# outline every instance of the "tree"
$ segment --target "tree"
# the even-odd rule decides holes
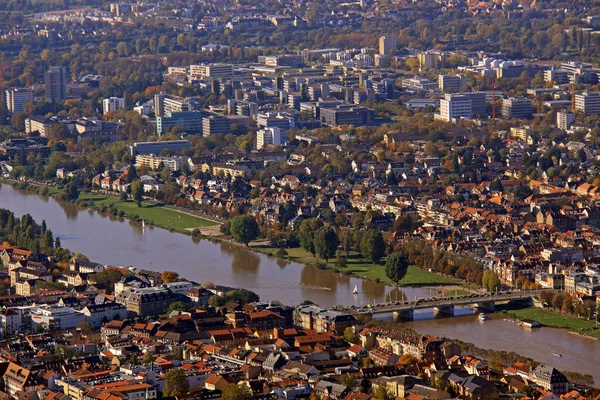
[[[66,185],[64,192],[65,198],[65,200],[70,201],[74,201],[75,199],[76,201],[79,196],[79,190],[77,186],[74,182],[70,182],[70,183]]]
[[[64,344],[60,344],[55,347],[54,352],[61,360],[71,359],[75,354],[75,350],[73,346],[63,345]]]
[[[176,301],[172,303],[171,303],[168,308],[167,310],[167,314],[171,314],[171,312],[176,311],[186,311],[188,308],[186,304],[184,302],[180,301]]]
[[[361,251],[364,257],[370,260],[374,264],[380,261],[385,253],[385,243],[382,234],[380,230],[371,229],[364,234],[360,244]]]
[[[354,332],[354,328],[352,327],[349,327],[345,328],[343,336],[346,341],[350,343],[356,344],[360,342],[360,339],[358,335]]]
[[[244,384],[230,384],[222,393],[222,400],[252,400],[253,396],[252,392],[248,386]]]
[[[409,263],[408,257],[404,254],[398,253],[394,253],[387,258],[385,266],[385,272],[387,277],[398,286],[399,281],[403,279],[406,274],[408,269]]]
[[[319,257],[327,261],[335,256],[337,248],[339,244],[339,240],[336,232],[334,228],[329,225],[320,228],[315,232],[315,236],[314,241],[315,250]]]
[[[302,221],[298,230],[298,239],[303,249],[309,252],[315,257],[316,251],[314,241],[314,236],[316,231],[323,226],[323,222],[316,218],[310,218]]]
[[[258,238],[260,231],[258,224],[253,216],[247,215],[236,216],[231,222],[230,230],[233,237],[236,241],[244,244],[247,246],[249,242]]]
[[[499,278],[494,272],[490,271],[485,271],[483,274],[482,280],[482,284],[485,289],[490,292],[495,291],[496,291],[502,286],[501,282]]]
[[[87,321],[83,321],[76,324],[76,328],[82,332],[82,333],[87,334],[92,333],[94,330],[93,326],[88,322]]]
[[[137,203],[138,207],[141,207],[141,205],[143,198],[143,186],[141,180],[137,179],[131,183],[131,196],[133,200]]]
[[[398,364],[405,366],[411,365],[417,362],[418,360],[413,355],[406,353],[408,354],[403,354],[398,361]]]
[[[189,383],[186,376],[184,371],[179,368],[175,369],[172,369],[166,372],[164,376],[165,385],[163,391],[163,396],[180,396],[187,393],[189,389]]]
[[[167,271],[163,271],[161,275],[161,278],[164,283],[170,283],[174,282],[179,278],[179,274],[177,272],[171,271],[169,271],[165,270]]]
[[[149,364],[153,362],[154,360],[154,358],[152,352],[148,351],[145,354],[143,359],[142,360],[142,364]]]
[[[357,385],[356,379],[350,374],[347,374],[342,377],[341,382],[343,385],[351,389],[355,388]]]
[[[383,384],[378,386],[377,390],[373,392],[373,397],[378,400],[393,400],[394,397],[389,394],[385,384],[384,386]]]

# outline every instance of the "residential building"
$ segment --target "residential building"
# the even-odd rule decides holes
[[[438,76],[438,88],[443,91],[450,90],[460,91],[463,88],[467,86],[467,82],[465,74],[461,74],[451,75],[442,74]]]
[[[295,309],[293,316],[294,324],[304,329],[313,329],[319,332],[336,332],[339,334],[343,333],[344,329],[356,324],[356,320],[353,315],[333,310],[328,310],[315,306],[300,306]]]
[[[396,41],[395,37],[391,36],[381,36],[379,39],[379,54],[384,55],[389,55],[391,52],[396,50]]]
[[[192,79],[196,79],[212,77],[221,76],[229,76],[233,75],[233,64],[227,64],[209,63],[211,64],[190,65],[190,70],[189,74]]]
[[[9,112],[13,113],[20,113],[26,111],[26,105],[29,103],[33,103],[33,99],[32,92],[25,88],[12,88],[5,91],[6,103],[7,108]]]
[[[122,98],[116,97],[109,97],[111,98],[107,98],[103,99],[103,114],[105,115],[109,113],[110,112],[115,112],[119,109],[125,108],[125,99],[121,97]]]
[[[30,134],[37,132],[42,137],[48,137],[52,125],[59,122],[52,119],[42,116],[34,115],[36,116],[31,116],[25,119],[25,133]]]
[[[216,114],[212,114],[202,118],[202,133],[204,137],[217,134],[226,134],[230,133],[231,129],[231,121],[224,116]]]
[[[136,162],[135,164],[137,168],[143,167],[147,168],[151,170],[157,170],[162,167],[160,166],[168,168],[172,171],[178,171],[182,169],[182,166],[188,162],[188,157],[174,156],[170,157],[166,157],[156,156],[153,154],[148,155],[144,155],[138,154],[136,157]]]
[[[374,121],[374,111],[368,108],[359,106],[338,106],[333,108],[324,108],[320,110],[320,118],[323,123],[329,126],[335,126],[351,124],[358,126],[368,125]]]
[[[45,74],[45,79],[44,83],[46,100],[49,102],[59,102],[64,101],[67,97],[67,83],[66,68],[62,67],[52,66]]]
[[[416,77],[412,78],[402,79],[402,87],[405,89],[410,89],[418,91],[425,91],[436,90],[438,87],[438,83],[430,81],[428,78],[420,77]]]
[[[596,92],[587,92],[587,91],[575,95],[575,110],[584,113],[585,115],[600,114],[600,93]]]
[[[184,140],[170,140],[168,141],[144,142],[134,142],[129,148],[130,155],[143,154],[160,154],[164,150],[169,150],[175,153],[179,153],[183,150],[191,147],[191,142]]]
[[[418,54],[419,65],[421,70],[426,68],[429,69],[439,69],[445,58],[442,52],[434,51],[425,51],[427,52],[422,52]]]
[[[569,392],[569,383],[566,376],[551,366],[545,364],[541,364],[532,368],[529,378],[534,382],[545,389],[550,391],[557,395],[563,394]]]
[[[281,129],[277,127],[267,127],[262,129],[257,132],[257,139],[256,148],[261,149],[266,146],[273,145],[281,145]]]
[[[523,97],[512,97],[514,98],[503,99],[502,104],[502,116],[507,119],[517,118],[518,119],[527,119],[531,118],[533,111],[531,100],[527,98]]]
[[[472,114],[472,104],[471,99],[466,96],[459,94],[446,94],[444,99],[440,100],[440,113],[435,115],[435,118],[438,119],[450,122],[457,122],[463,119],[470,119]]]
[[[155,115],[158,117],[162,117],[169,116],[166,114],[181,113],[186,112],[193,111],[191,104],[185,99],[180,97],[171,95],[167,95],[163,93],[154,95],[154,105]]]
[[[189,111],[185,112],[166,112],[165,116],[156,116],[156,133],[160,136],[176,126],[182,127],[184,131],[191,134],[203,132],[203,118],[205,114],[199,111]]]
[[[566,130],[569,129],[570,125],[574,122],[576,118],[576,114],[566,111],[558,111],[557,114],[557,127],[562,130]]]

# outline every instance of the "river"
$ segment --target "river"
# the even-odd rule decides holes
[[[567,330],[546,327],[531,329],[522,327],[510,320],[505,320],[501,314],[488,314],[489,320],[482,322],[474,315],[427,320],[419,319],[406,323],[407,326],[422,334],[458,339],[465,342],[472,343],[479,348],[511,351],[549,365],[553,366],[559,370],[565,370],[591,374],[594,378],[597,387],[600,383],[600,367],[598,363],[600,359],[600,341],[593,340],[576,335]],[[555,355],[561,354],[562,358]]]
[[[292,305],[309,300],[324,306],[336,304],[349,305],[399,299],[403,296],[410,298],[431,296],[436,289],[418,288],[402,288],[401,292],[384,285],[258,254],[227,243],[215,243],[205,240],[194,242],[191,237],[159,228],[147,228],[143,230],[139,224],[109,216],[87,209],[80,209],[72,204],[59,203],[54,199],[20,191],[7,184],[0,186],[0,207],[9,209],[19,216],[29,212],[39,224],[44,219],[64,246],[75,252],[81,252],[94,261],[112,265],[132,266],[160,271],[169,270],[178,272],[181,276],[201,283],[210,281],[216,284],[244,288],[254,291],[267,301],[277,300]],[[416,321],[406,323],[418,332],[470,342],[481,348],[512,351],[562,369],[592,374],[600,384],[600,368],[597,363],[600,358],[600,342],[580,337],[565,330],[546,328],[527,330],[496,315],[486,322],[479,322],[470,310],[457,309],[456,313],[464,316],[432,320],[432,311],[416,312]],[[360,293],[354,297],[352,290],[356,284]],[[562,358],[555,357],[554,353],[563,354]]]
[[[390,295],[395,299],[404,295],[409,298],[428,297],[435,290],[424,288],[403,288],[399,295],[392,288],[373,281],[366,281],[337,273],[258,254],[228,243],[214,243],[207,240],[193,241],[191,237],[156,227],[143,229],[140,224],[99,213],[90,209],[81,209],[73,204],[59,202],[52,198],[18,190],[8,184],[0,185],[0,208],[8,208],[18,216],[28,213],[40,224],[43,219],[56,236],[60,237],[62,245],[74,252],[81,252],[94,261],[107,265],[133,266],[139,269],[147,269],[159,271],[170,270],[177,272],[182,277],[201,283],[210,281],[214,284],[249,289],[259,294],[264,301],[278,300],[285,304],[293,305],[309,300],[323,306],[338,305],[357,305],[385,301]],[[359,295],[352,295],[355,284],[359,291]]]

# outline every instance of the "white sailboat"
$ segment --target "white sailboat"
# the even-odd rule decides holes
[[[142,228],[145,228],[145,222],[146,221],[142,220]]]
[[[352,292],[354,295],[358,294],[358,289],[356,284]]]

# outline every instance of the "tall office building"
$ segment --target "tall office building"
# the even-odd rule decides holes
[[[472,114],[472,102],[470,98],[464,95],[452,94],[446,94],[444,99],[440,100],[440,113],[435,115],[435,118],[438,119],[450,122],[457,122],[461,119],[470,119]]]
[[[418,57],[421,70],[425,68],[432,69],[437,69],[440,67],[440,63],[443,63],[444,59],[444,54],[437,51],[427,51],[418,54]]]
[[[465,74],[447,75],[442,74],[438,76],[438,86],[440,90],[444,91],[449,89],[459,91],[463,88],[467,86],[467,80]]]
[[[52,101],[60,102],[66,100],[67,96],[67,86],[66,67],[50,67],[50,69],[46,72],[45,77],[45,95],[48,102],[54,102]]]
[[[583,112],[586,115],[596,114],[600,114],[600,94],[596,92],[584,92],[575,95],[575,110]]]
[[[567,130],[571,124],[575,121],[575,114],[572,113],[567,111],[561,111],[557,112],[557,127],[562,130]]]
[[[531,118],[533,111],[532,103],[530,99],[523,97],[514,97],[507,99],[503,99],[502,104],[502,114],[503,118],[509,119],[516,118],[526,119]]]
[[[277,127],[265,127],[257,132],[257,142],[256,146],[258,150],[269,145],[281,145],[281,129]]]
[[[6,101],[7,108],[9,112],[13,113],[18,113],[26,111],[26,104],[33,101],[30,91],[25,88],[12,88],[5,91]]]
[[[114,112],[118,110],[118,109],[125,108],[125,98],[111,97],[109,98],[103,99],[103,114],[105,115],[110,112]]]
[[[379,40],[379,54],[385,55],[389,54],[394,50],[396,50],[396,41],[395,37],[391,36],[381,36]]]

